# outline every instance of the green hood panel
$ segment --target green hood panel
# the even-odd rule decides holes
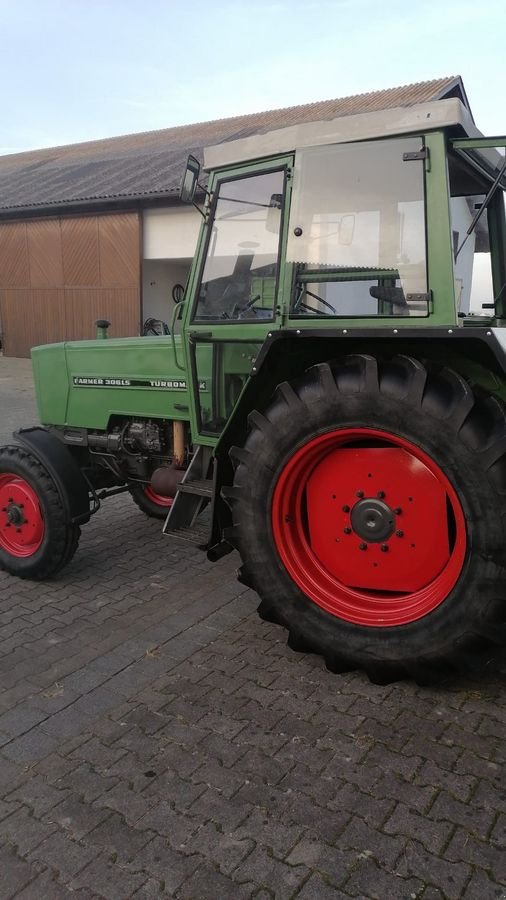
[[[169,336],[147,337],[70,342],[32,348],[32,355],[37,401],[41,423],[48,425],[63,425],[106,430],[111,415],[189,420],[189,404],[186,373],[177,367],[174,357],[173,339]],[[184,359],[180,336],[175,336],[179,363]],[[202,393],[210,389],[204,376],[199,386]]]

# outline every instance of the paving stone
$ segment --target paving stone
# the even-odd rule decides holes
[[[89,888],[95,895],[106,897],[110,900],[129,900],[146,881],[146,876],[142,874],[129,873],[119,866],[112,864],[104,854],[95,859],[73,878],[71,884],[73,889],[78,888]]]
[[[284,858],[294,847],[300,839],[303,833],[303,828],[295,825],[289,825],[275,817],[270,817],[267,813],[255,809],[237,828],[231,831],[232,836],[239,840],[246,838],[253,840],[256,844],[265,848],[279,858]]]
[[[191,852],[177,851],[170,847],[168,841],[160,837],[155,837],[136,854],[135,861],[135,867],[146,871],[151,876],[158,879],[163,885],[163,890],[172,895],[192,874],[202,862],[202,858],[191,847]]]
[[[98,824],[93,830],[88,832],[83,839],[83,843],[95,846],[115,856],[122,865],[129,862],[136,858],[140,850],[155,836],[149,831],[141,831],[126,825],[119,814],[113,813]]]
[[[54,825],[59,825],[72,839],[80,840],[110,816],[110,810],[96,808],[73,795],[65,799],[60,803],[52,808],[44,817],[44,821]]]
[[[18,857],[13,847],[5,846],[0,848],[0,895],[3,900],[8,900],[19,894],[26,886],[36,878],[39,873],[38,868],[26,862]]]
[[[68,792],[64,789],[58,789],[46,782],[42,776],[38,775],[34,775],[11,793],[5,796],[9,803],[21,803],[26,805],[32,809],[38,818],[66,798]]]
[[[462,896],[464,900],[493,900],[506,900],[506,886],[498,884],[490,879],[488,875],[482,870],[476,870],[473,874]]]
[[[0,716],[0,730],[11,737],[11,739],[27,732],[46,718],[48,714],[28,702],[11,709]]]
[[[426,849],[437,854],[446,846],[453,831],[453,826],[448,822],[436,822],[431,814],[430,818],[413,811],[403,804],[398,803],[391,817],[384,823],[383,830],[388,834],[402,835],[405,839],[411,838],[421,842]]]
[[[202,863],[193,874],[175,894],[176,900],[210,900],[210,898],[220,898],[220,900],[248,900],[255,894],[256,888],[253,884],[239,884],[220,873],[210,863]]]
[[[506,884],[506,854],[503,846],[497,846],[477,840],[462,829],[458,827],[445,853],[445,857],[449,860],[474,866],[483,869],[487,869],[494,880],[501,884]]]
[[[39,845],[49,836],[57,830],[51,823],[42,822],[35,818],[26,807],[21,807],[0,822],[0,837],[3,841],[7,841],[18,848],[19,853],[24,856],[30,851]]]
[[[438,796],[430,811],[430,819],[438,821],[444,820],[450,823],[458,823],[468,832],[482,839],[486,839],[492,828],[496,817],[496,811],[489,808],[482,809],[457,801],[445,792],[441,792]]]
[[[46,870],[32,880],[24,889],[15,894],[16,900],[92,900],[90,893],[87,891],[71,891],[63,884],[59,883],[55,874],[51,870]]]
[[[399,872],[385,871],[377,866],[376,862],[368,857],[358,861],[357,865],[344,887],[345,892],[352,897],[367,898],[371,900],[405,900],[419,898],[424,886],[422,879],[414,877],[400,877]]]
[[[52,834],[31,850],[28,854],[28,859],[37,861],[44,865],[48,866],[57,872],[61,872],[65,878],[70,878],[87,866],[97,855],[97,848],[90,848],[72,840],[63,833],[55,831]]]
[[[41,726],[36,726],[26,733],[7,744],[2,747],[1,753],[10,760],[22,764],[31,764],[45,757],[57,748],[58,744],[58,738],[50,735],[45,732]]]
[[[431,882],[439,887],[449,900],[460,900],[463,892],[470,879],[472,871],[469,865],[452,863],[440,857],[430,853],[419,843],[411,840],[407,845],[404,853],[397,865],[397,872],[404,877],[415,877],[421,879],[424,883]]]
[[[390,833],[386,834],[365,824],[358,816],[354,816],[348,824],[339,839],[339,848],[356,850],[358,855],[364,854],[373,855],[379,863],[393,869],[396,861],[404,850],[407,840],[406,836],[392,837]],[[388,831],[388,822],[384,829]]]
[[[297,900],[349,900],[350,894],[344,893],[336,888],[331,886],[324,880],[320,874],[314,872],[305,883],[300,891],[297,895]],[[266,894],[266,899],[271,896]]]

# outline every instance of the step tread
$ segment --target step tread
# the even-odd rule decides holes
[[[180,482],[177,489],[183,493],[197,494],[203,496],[212,496],[213,490],[213,481],[206,479],[197,479],[184,482]]]
[[[209,533],[207,529],[198,528],[194,527],[189,527],[169,529],[164,531],[164,535],[172,537],[194,544],[194,545],[207,544],[209,537]]]

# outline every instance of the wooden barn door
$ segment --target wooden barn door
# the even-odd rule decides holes
[[[67,217],[0,224],[0,327],[3,334],[3,351],[6,356],[29,356],[32,346],[64,340],[95,337],[94,321],[99,317],[111,321],[110,336],[131,336],[139,333],[140,321],[140,221],[137,213],[125,212],[91,216]]]

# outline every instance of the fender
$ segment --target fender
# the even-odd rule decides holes
[[[14,432],[14,438],[28,449],[44,466],[54,480],[64,507],[69,524],[83,524],[89,521],[91,514],[90,510],[89,487],[70,451],[60,440],[46,429],[40,426],[35,426]]]

